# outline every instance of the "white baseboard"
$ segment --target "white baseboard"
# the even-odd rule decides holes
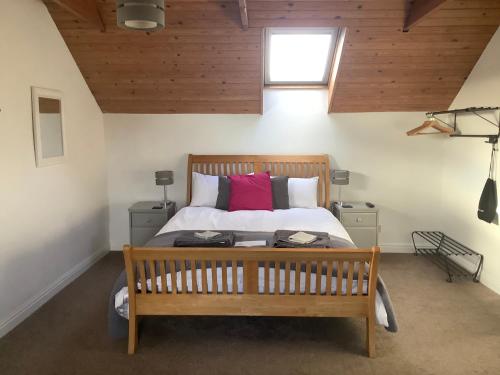
[[[385,243],[378,246],[381,248],[381,253],[413,253],[414,249],[413,244],[409,243]]]
[[[54,296],[61,290],[77,278],[109,252],[106,249],[93,254],[76,265],[38,293],[25,302],[4,319],[0,321],[0,338],[2,337],[31,315],[44,304]]]

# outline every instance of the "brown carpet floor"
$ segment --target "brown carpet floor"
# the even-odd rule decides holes
[[[442,272],[422,258],[411,255],[383,254],[381,265],[381,272],[388,286],[398,316],[400,331],[394,335],[377,326],[377,358],[371,360],[365,356],[363,320],[359,319],[267,318],[199,318],[156,317],[144,319],[138,353],[133,356],[126,355],[126,340],[113,341],[106,334],[106,313],[108,294],[114,280],[122,268],[121,253],[111,253],[65,289],[14,330],[0,340],[0,374],[135,374],[364,374],[500,374],[500,297],[481,285],[470,282],[447,283]]]

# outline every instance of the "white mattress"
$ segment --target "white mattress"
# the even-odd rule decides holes
[[[242,231],[273,232],[277,230],[296,230],[326,232],[333,236],[339,237],[348,240],[352,242],[346,230],[334,215],[328,210],[324,208],[294,208],[283,210],[266,211],[262,210],[250,211],[247,210],[231,212],[208,207],[184,207],[157,233],[159,234],[182,230],[225,230]]]

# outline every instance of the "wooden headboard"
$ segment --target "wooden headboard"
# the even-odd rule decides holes
[[[254,172],[270,171],[271,175],[279,176],[300,177],[319,177],[318,190],[318,206],[324,207],[329,209],[330,205],[330,174],[329,159],[328,155],[214,155],[194,155],[190,154],[188,158],[187,177],[188,182],[187,187],[187,203],[189,204],[191,200],[192,181],[192,172],[221,176],[225,175],[244,174]]]

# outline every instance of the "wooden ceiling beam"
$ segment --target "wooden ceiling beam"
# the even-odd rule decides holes
[[[94,25],[103,32],[105,31],[105,25],[103,21],[102,17],[99,11],[96,0],[51,0],[49,1],[58,5],[65,10],[75,16],[79,19]],[[46,3],[49,0],[45,0]]]
[[[410,28],[416,25],[426,17],[432,13],[438,10],[447,0],[413,0],[410,4],[409,11],[404,24],[403,32],[408,32]]]
[[[248,18],[247,5],[246,0],[239,0],[239,6],[241,19],[243,31],[248,29],[249,22],[248,24]]]

